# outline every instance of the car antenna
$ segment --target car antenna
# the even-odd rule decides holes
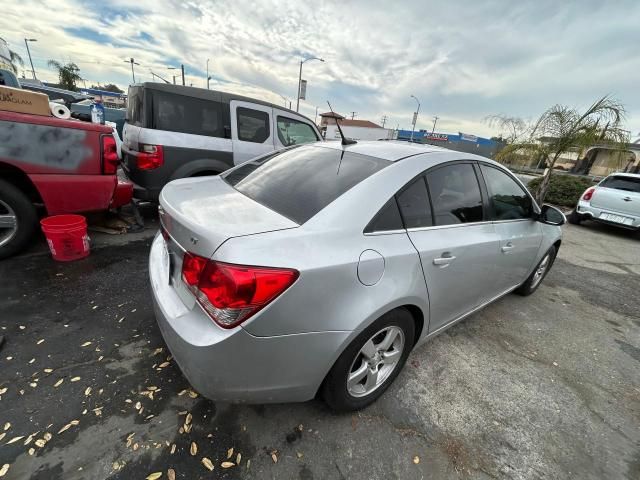
[[[336,122],[341,138],[341,144],[344,146],[354,144],[358,143],[357,142],[356,140],[348,139],[345,137],[338,121],[338,119],[329,102],[328,100],[327,102]]]

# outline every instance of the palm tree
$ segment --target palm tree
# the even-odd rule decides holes
[[[513,143],[507,146],[495,156],[500,161],[516,153],[536,154],[546,161],[548,167],[536,193],[537,203],[542,204],[548,190],[553,168],[557,160],[565,153],[571,151],[581,151],[596,144],[607,145],[620,152],[624,151],[625,145],[628,141],[628,132],[621,127],[625,116],[625,110],[622,104],[608,96],[604,96],[598,100],[584,112],[580,114],[576,109],[562,105],[556,105],[545,111],[533,126],[528,138]],[[542,137],[549,140],[545,142],[539,142]]]
[[[68,63],[64,65],[54,60],[49,60],[48,65],[58,71],[59,81],[59,86],[65,89],[75,91],[77,90],[76,83],[82,79],[79,67],[74,63]]]
[[[14,73],[18,74],[18,65],[23,66],[24,62],[20,55],[16,52],[8,48],[5,40],[0,37],[0,42],[4,43],[9,53],[10,66]]]

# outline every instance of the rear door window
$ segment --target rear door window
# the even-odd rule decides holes
[[[223,175],[224,180],[241,193],[301,225],[337,198],[363,180],[392,163],[386,160],[348,152],[338,149],[310,146],[294,148],[274,155],[247,162]]]
[[[364,231],[366,233],[382,232],[386,231],[401,230],[404,228],[399,208],[395,197],[392,197],[383,207],[367,226]]]
[[[218,137],[224,137],[223,112],[225,106],[220,102],[195,98],[183,95],[178,95],[160,91],[152,91],[152,97],[154,122],[152,128],[169,131],[198,135]]]
[[[429,172],[426,177],[433,206],[435,225],[448,225],[483,221],[483,203],[480,188],[472,163],[457,163],[448,165]]]
[[[433,225],[432,214],[425,182],[424,177],[420,176],[398,194],[397,198],[400,209],[406,228],[417,228],[431,226]]]
[[[141,127],[143,124],[143,99],[144,89],[140,87],[130,87],[129,91],[126,121],[128,124]]]
[[[606,178],[599,186],[614,189],[638,193],[640,193],[640,178],[629,177],[625,176],[618,176],[614,175]]]
[[[287,146],[296,145],[318,141],[318,137],[312,127],[308,123],[282,116],[277,116],[277,123],[278,137],[283,146]]]
[[[256,110],[243,107],[237,107],[237,116],[238,140],[256,143],[263,143],[270,137],[269,118],[269,114],[263,111]]]

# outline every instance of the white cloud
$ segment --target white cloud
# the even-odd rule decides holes
[[[383,114],[389,117],[387,125],[409,128],[415,103],[410,94],[415,94],[422,102],[418,128],[431,128],[434,114],[440,117],[438,130],[488,134],[493,132],[482,119],[495,112],[534,118],[551,104],[587,105],[600,96],[611,92],[628,107],[629,128],[640,131],[640,99],[636,92],[640,79],[640,59],[636,51],[640,36],[636,20],[640,13],[640,4],[631,0],[611,6],[592,1],[564,5],[547,0],[514,3],[497,1],[444,3],[363,1],[345,2],[214,1],[146,0],[84,1],[4,0],[0,32],[29,65],[22,38],[27,36],[39,39],[31,46],[38,73],[44,79],[55,80],[53,72],[46,67],[46,59],[76,62],[89,83],[117,83],[125,88],[132,78],[126,59],[133,56],[140,65],[136,67],[136,80],[151,80],[150,70],[169,79],[175,72],[166,68],[185,63],[188,83],[204,87],[207,57],[215,88],[261,97],[282,105],[282,94],[295,103],[299,60],[302,55],[321,55],[327,62],[306,62],[303,75],[309,82],[309,100],[301,103],[301,112],[313,117],[316,105],[325,112],[327,98],[338,112],[358,111],[358,117],[378,121]]]

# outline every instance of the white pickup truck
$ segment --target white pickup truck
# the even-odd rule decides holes
[[[568,218],[570,223],[578,224],[583,220],[593,220],[624,228],[635,230],[640,230],[640,174],[622,173],[614,173],[603,179],[598,185],[588,188],[581,196],[575,208]]]

